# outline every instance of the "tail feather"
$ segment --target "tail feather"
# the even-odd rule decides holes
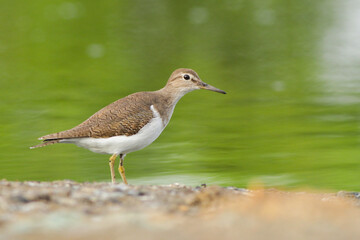
[[[61,142],[60,141],[60,139],[56,139],[52,140],[46,140],[42,143],[31,147],[29,148],[32,149],[42,147],[50,145],[57,143]]]

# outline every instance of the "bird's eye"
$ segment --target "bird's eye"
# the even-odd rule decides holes
[[[190,78],[191,77],[187,74],[186,73],[183,77],[185,80],[189,80]]]

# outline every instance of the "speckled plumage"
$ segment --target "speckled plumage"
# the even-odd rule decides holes
[[[165,96],[154,94],[156,92],[139,92],[118,100],[105,107],[97,112],[85,121],[77,126],[71,129],[57,133],[47,135],[40,138],[42,140],[54,139],[75,138],[87,137],[98,138],[105,138],[115,136],[122,136],[120,135],[130,136],[135,134],[153,118],[153,114],[149,107],[152,105],[160,112],[161,116],[167,117],[166,114],[167,107],[158,106],[160,102],[167,102],[168,99]]]

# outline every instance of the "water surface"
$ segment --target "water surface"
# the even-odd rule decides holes
[[[245,187],[259,181],[266,186],[358,190],[360,186],[359,112],[360,88],[360,2],[355,0],[335,1],[236,0],[196,2],[190,1],[113,1],[99,2],[58,0],[54,1],[6,1],[0,10],[0,177],[12,180],[46,180],[69,179],[80,181],[109,181],[108,155],[99,155],[72,145],[56,145],[29,151],[28,146],[36,144],[39,136],[71,128],[87,118],[96,111],[119,98],[138,91],[156,90],[164,86],[171,72],[178,67],[194,68],[205,82],[227,91],[227,96],[207,91],[196,91],[188,94],[178,103],[171,121],[158,140],[145,149],[126,156],[125,165],[129,182],[139,184],[167,184],[177,182],[195,185],[205,183]]]

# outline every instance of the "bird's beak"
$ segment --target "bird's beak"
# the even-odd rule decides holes
[[[202,89],[208,90],[221,93],[224,94],[226,94],[226,92],[222,90],[208,84],[203,82],[201,82],[200,87]]]

